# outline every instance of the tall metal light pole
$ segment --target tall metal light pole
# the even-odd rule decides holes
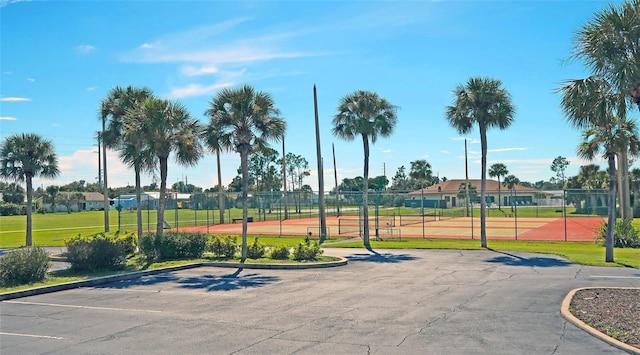
[[[107,160],[106,145],[104,137],[104,134],[106,130],[106,116],[102,115],[102,129],[101,140],[103,148],[102,147],[103,177],[103,184],[104,204],[104,226],[105,232],[109,232],[109,211],[110,207],[109,198],[107,178]]]
[[[320,229],[320,244],[325,241],[326,235],[326,219],[324,201],[324,188],[323,169],[323,165],[321,153],[320,142],[319,120],[317,100],[317,92],[315,83],[313,88],[314,102],[315,120],[316,142],[317,154],[318,176],[319,192],[318,201],[319,207]]]

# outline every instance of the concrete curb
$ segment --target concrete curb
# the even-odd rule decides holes
[[[605,334],[590,326],[573,315],[569,310],[572,299],[577,291],[588,289],[610,288],[627,289],[637,289],[637,287],[584,287],[571,290],[562,302],[561,311],[562,316],[570,322],[593,336],[622,350],[632,354],[640,354],[640,349],[627,344]]]
[[[348,262],[346,258],[340,257],[340,260],[329,262],[317,262],[301,264],[259,264],[227,262],[202,262],[135,272],[126,273],[90,279],[28,289],[0,294],[0,301],[8,300],[30,296],[83,287],[91,287],[109,283],[134,279],[146,276],[201,267],[220,267],[233,268],[256,269],[277,269],[284,270],[289,269],[294,270],[343,266]]]

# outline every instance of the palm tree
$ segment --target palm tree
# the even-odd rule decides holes
[[[219,218],[219,223],[222,224],[224,223],[224,213],[225,209],[224,200],[224,194],[222,182],[220,155],[222,153],[220,152],[228,148],[222,146],[219,139],[220,133],[218,131],[218,127],[214,127],[210,125],[204,127],[202,134],[203,134],[202,138],[208,148],[216,154],[217,173],[218,183],[218,196]],[[204,113],[209,116],[209,109]]]
[[[58,161],[51,142],[36,134],[15,134],[5,138],[0,148],[0,177],[6,180],[21,181],[26,181],[27,198],[26,215],[26,246],[32,246],[32,215],[33,185],[32,181],[34,177],[53,178],[59,175]]]
[[[166,200],[168,165],[168,158],[172,153],[178,164],[185,166],[194,166],[203,155],[203,148],[199,139],[202,129],[197,120],[192,117],[185,106],[177,102],[153,98],[145,101],[141,108],[141,115],[144,119],[139,126],[140,136],[144,138],[143,147],[143,156],[153,156],[158,160],[160,175],[160,191],[156,232],[159,238],[162,238],[164,223],[164,215]]]
[[[613,248],[614,244],[613,228],[615,224],[615,203],[616,185],[615,158],[621,142],[628,142],[630,137],[637,136],[637,127],[634,121],[623,119],[617,119],[613,116],[609,114],[608,124],[600,124],[587,129],[583,133],[583,140],[578,149],[578,155],[583,158],[590,160],[600,154],[607,159],[608,165],[609,182],[608,193],[608,217],[607,234],[605,244],[606,249],[605,256],[605,262],[614,262]],[[631,142],[635,145],[640,145],[637,138]]]
[[[640,211],[640,168],[633,168],[629,173],[631,184],[633,191],[634,200],[633,203],[634,216],[636,215],[636,211]]]
[[[481,143],[481,214],[481,246],[487,248],[486,235],[486,170],[487,140],[486,131],[494,126],[502,130],[509,127],[514,119],[515,109],[511,101],[511,97],[507,90],[502,87],[502,83],[498,80],[489,78],[476,77],[469,79],[465,85],[459,85],[454,91],[454,104],[446,107],[446,116],[451,126],[455,128],[461,135],[471,132],[474,124],[478,123]]]
[[[138,245],[140,244],[143,232],[142,221],[141,176],[142,171],[154,170],[154,157],[147,151],[143,150],[144,133],[140,128],[143,124],[145,119],[142,107],[145,101],[153,97],[151,90],[144,87],[139,88],[128,86],[127,88],[115,87],[109,94],[112,109],[106,130],[103,135],[105,145],[109,148],[114,148],[118,150],[120,159],[130,167],[134,168],[135,180],[137,224]]]
[[[371,250],[369,235],[368,200],[369,160],[369,142],[376,143],[378,136],[387,137],[391,135],[397,122],[397,107],[374,92],[362,91],[357,91],[343,97],[339,104],[338,111],[333,120],[333,127],[332,132],[335,136],[349,141],[354,140],[359,134],[362,138],[364,150],[364,168],[362,205],[363,209],[363,241],[366,248]]]
[[[209,103],[209,108],[205,113],[211,118],[207,129],[217,134],[219,147],[237,152],[240,156],[241,162],[243,223],[242,228],[242,242],[241,261],[245,262],[247,255],[247,226],[248,208],[247,204],[249,175],[248,170],[248,156],[257,150],[261,150],[269,146],[268,141],[279,141],[283,137],[286,130],[286,123],[280,116],[279,110],[275,107],[275,103],[271,95],[265,92],[259,91],[248,85],[234,89],[227,88],[220,91]]]
[[[562,95],[561,106],[567,120],[573,126],[580,129],[590,129],[598,126],[607,129],[611,128],[611,120],[617,120],[627,123],[626,116],[625,96],[618,95],[608,81],[592,75],[588,78],[568,81],[558,90]],[[620,184],[620,202],[622,219],[633,219],[630,202],[629,183],[627,176],[628,166],[628,154],[636,155],[638,151],[632,141],[638,137],[623,135],[618,138],[616,145],[611,147],[618,157],[618,180]]]
[[[502,176],[506,176],[509,172],[507,168],[504,164],[500,163],[495,163],[489,168],[488,173],[490,177],[497,177],[498,183],[498,203],[500,211],[501,209],[501,199],[500,192],[501,194],[500,187],[500,177]]]
[[[503,185],[508,188],[508,190],[512,193],[512,195],[515,190],[516,184],[517,186],[520,182],[520,181],[516,176],[512,175],[507,175],[509,176],[505,176],[504,180]],[[514,201],[512,201],[511,205],[513,206],[514,205]]]
[[[421,214],[424,215],[424,202],[423,198],[424,188],[424,182],[432,179],[432,173],[431,166],[425,159],[421,159],[411,162],[410,161],[411,167],[409,175],[411,178],[420,182],[421,194]]]

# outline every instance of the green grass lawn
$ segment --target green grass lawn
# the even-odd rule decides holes
[[[615,263],[604,263],[605,248],[590,242],[556,242],[534,241],[508,241],[490,240],[486,243],[491,249],[503,251],[514,251],[557,255],[564,257],[577,264],[597,266],[617,266],[640,267],[640,249],[618,248],[614,250]],[[479,240],[428,239],[415,239],[375,241],[371,239],[372,249],[443,249],[466,250],[482,250]],[[355,241],[351,242],[329,243],[323,245],[325,249],[333,247],[345,247],[362,248],[362,241]],[[324,252],[330,254],[330,250]]]

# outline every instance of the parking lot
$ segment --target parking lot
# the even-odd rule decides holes
[[[640,270],[627,268],[600,268],[575,265],[553,256],[485,251],[420,250],[379,251],[377,255],[355,249],[326,249],[325,254],[348,257],[350,263],[343,267],[301,270],[259,270],[204,267],[162,274],[90,288],[82,288],[0,302],[0,350],[1,354],[122,354],[126,353],[153,354],[261,354],[288,353],[311,354],[537,354],[623,353],[566,322],[560,314],[561,301],[572,288],[591,286],[640,286]]]

